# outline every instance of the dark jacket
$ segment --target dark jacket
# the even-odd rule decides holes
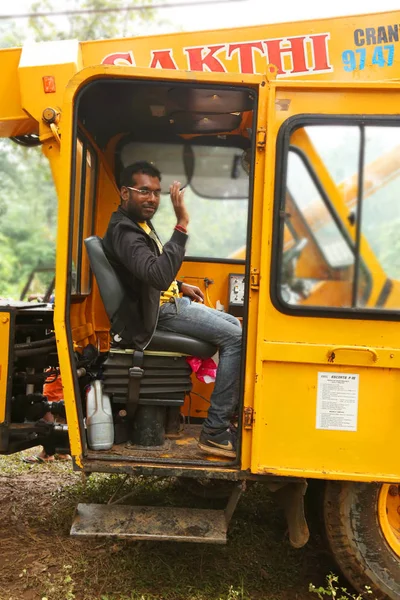
[[[117,211],[112,214],[106,233],[103,239],[103,246],[109,261],[117,273],[129,299],[128,305],[122,306],[120,310],[119,319],[123,321],[126,331],[132,339],[133,345],[140,350],[144,349],[150,341],[157,324],[161,292],[166,291],[174,280],[183,260],[188,236],[178,230],[174,230],[170,240],[163,247],[163,252],[160,256],[157,244],[138,224],[131,220],[123,208],[119,207]],[[149,221],[149,226],[154,229]]]

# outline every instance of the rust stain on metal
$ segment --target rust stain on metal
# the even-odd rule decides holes
[[[181,438],[183,439],[176,440],[175,443],[176,445],[180,446],[189,445],[193,443],[194,439],[195,438]]]
[[[335,359],[335,352],[330,352],[328,355],[328,362],[333,363]]]
[[[253,423],[254,419],[253,408],[251,407],[244,407],[244,422],[243,420],[244,425],[244,429],[248,430],[253,428]]]
[[[226,461],[227,462],[231,462],[232,459],[219,456],[213,456],[203,455],[204,459],[210,462],[222,462]]]

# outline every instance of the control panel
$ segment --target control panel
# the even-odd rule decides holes
[[[244,307],[245,287],[245,276],[242,274],[229,274],[229,308],[228,312],[236,316],[243,316]]]

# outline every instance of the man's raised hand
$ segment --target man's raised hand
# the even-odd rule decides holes
[[[170,186],[170,196],[171,200],[177,220],[177,225],[187,228],[189,221],[189,215],[186,208],[184,201],[184,190],[181,190],[181,185],[179,181],[174,181]]]

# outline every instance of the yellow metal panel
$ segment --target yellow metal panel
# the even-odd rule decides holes
[[[73,380],[71,358],[68,348],[68,340],[66,326],[66,282],[70,274],[67,269],[67,256],[69,240],[69,229],[66,225],[70,219],[69,201],[72,147],[71,135],[65,135],[61,147],[50,140],[43,145],[43,151],[50,163],[58,197],[58,227],[56,261],[56,276],[55,295],[57,299],[54,314],[54,324],[60,368],[62,378],[71,452],[78,466],[81,466],[82,446]],[[71,123],[69,123],[69,131],[72,131]]]
[[[399,54],[395,52],[392,64],[386,64],[384,68],[372,63],[373,51],[377,44],[396,44],[396,31],[400,18],[400,11],[297,22],[253,26],[213,31],[207,31],[86,42],[82,44],[83,64],[87,66],[102,63],[159,68],[239,73],[265,73],[269,62],[281,67],[278,77],[313,78],[318,80],[357,81],[386,80],[400,77]],[[361,56],[354,51],[365,50],[365,67],[360,69],[359,61],[353,71],[343,61],[343,52],[352,51],[357,62]],[[367,27],[372,35],[366,34]]]
[[[290,117],[299,114],[376,114],[379,106],[379,113],[396,114],[400,97],[399,84],[347,84],[273,81],[270,85],[276,92],[276,106],[270,106],[268,124],[266,182],[262,242],[260,253],[260,281],[256,365],[256,381],[254,389],[255,421],[253,435],[251,471],[259,473],[354,480],[400,481],[400,468],[397,459],[397,426],[400,416],[400,346],[400,325],[398,321],[365,320],[358,318],[337,318],[284,315],[272,305],[270,294],[273,208],[270,199],[274,197],[276,137],[283,122]],[[359,375],[358,414],[356,431],[316,429],[317,392],[318,372]],[[368,249],[364,245],[361,249],[370,267],[374,261],[369,260]],[[344,222],[345,207],[339,207]]]
[[[270,199],[268,195],[268,182],[265,178],[266,174],[266,147],[256,147],[254,167],[254,183],[252,212],[251,239],[250,273],[261,272],[261,246],[263,238],[263,213],[269,209]],[[248,291],[248,319],[245,325],[245,332],[247,336],[246,349],[246,360],[243,386],[244,390],[243,404],[244,410],[254,408],[254,386],[257,379],[257,349],[258,335],[259,291],[250,287]],[[258,92],[257,130],[267,130],[267,115],[274,105],[275,101],[275,92],[266,82],[262,82]],[[242,428],[241,466],[243,470],[251,468],[253,448],[252,450],[253,433],[252,429]]]
[[[228,295],[228,283],[229,273],[244,273],[245,265],[240,265],[221,263],[208,263],[205,259],[204,262],[184,262],[176,278],[190,284],[199,286],[205,295],[207,290],[206,290],[204,281],[206,277],[214,282],[208,287],[208,298],[205,296],[205,305],[215,309],[217,301],[224,305],[226,310],[229,302]],[[186,415],[190,413],[191,417],[200,417],[205,418],[209,407],[209,399],[214,387],[212,384],[206,384],[199,381],[192,375],[193,391],[192,398],[186,397],[185,404],[182,408],[182,413]],[[209,304],[208,299],[210,300],[211,304]]]
[[[7,392],[8,372],[9,353],[10,333],[10,313],[6,312],[0,312],[0,423],[5,421],[6,415],[6,406]]]
[[[271,473],[296,476],[359,480],[400,481],[400,470],[397,453],[398,425],[400,418],[399,390],[400,386],[400,372],[381,368],[377,377],[375,370],[367,367],[356,367],[318,366],[305,363],[309,360],[305,353],[303,364],[293,364],[264,361],[257,393],[255,421],[257,427],[263,434],[257,436],[253,447],[254,459],[252,470],[259,473]],[[357,431],[332,431],[316,429],[317,371],[359,374],[359,405]]]
[[[86,323],[71,329],[73,330],[72,331],[72,335],[74,342],[80,342],[93,335],[93,327],[91,323]]]
[[[66,86],[73,75],[81,68],[80,51],[79,43],[73,39],[54,42],[27,43],[23,48],[18,70],[18,76],[20,85],[21,107],[40,123],[43,111],[46,107],[60,107]],[[54,77],[55,92],[45,93],[43,77]],[[14,77],[17,82],[17,75],[15,71]]]
[[[38,125],[27,113],[39,121],[44,104],[60,106],[65,85],[73,73],[84,67],[103,64],[156,69],[180,69],[188,71],[212,71],[221,75],[225,73],[264,74],[269,63],[279,66],[278,78],[313,79],[317,81],[339,81],[348,82],[396,80],[400,78],[400,64],[398,52],[393,52],[393,59],[389,57],[387,45],[395,46],[398,42],[398,27],[400,11],[298,22],[283,23],[231,29],[94,41],[80,43],[68,40],[30,44],[24,47],[25,58],[20,68],[20,83],[17,74],[21,48],[0,50],[3,77],[0,83],[0,135],[7,136],[37,131]],[[56,82],[56,93],[43,94],[42,76],[54,75]],[[373,52],[379,45],[384,47],[384,64],[373,64]],[[352,53],[356,62],[354,68],[349,67],[346,51]],[[61,59],[57,57],[74,44],[77,49]],[[359,64],[363,51],[365,55],[364,68]]]
[[[341,365],[364,366],[376,368],[400,369],[400,352],[399,348],[380,348],[368,346],[325,344],[285,343],[277,342],[264,342],[260,350],[261,357],[263,361],[271,361],[291,363],[310,363],[330,366],[335,365]]]
[[[38,123],[23,111],[21,104],[19,81],[17,75],[18,66],[22,49],[11,49],[1,50],[0,56],[2,76],[0,80],[0,137],[8,137],[30,133],[38,130]]]

